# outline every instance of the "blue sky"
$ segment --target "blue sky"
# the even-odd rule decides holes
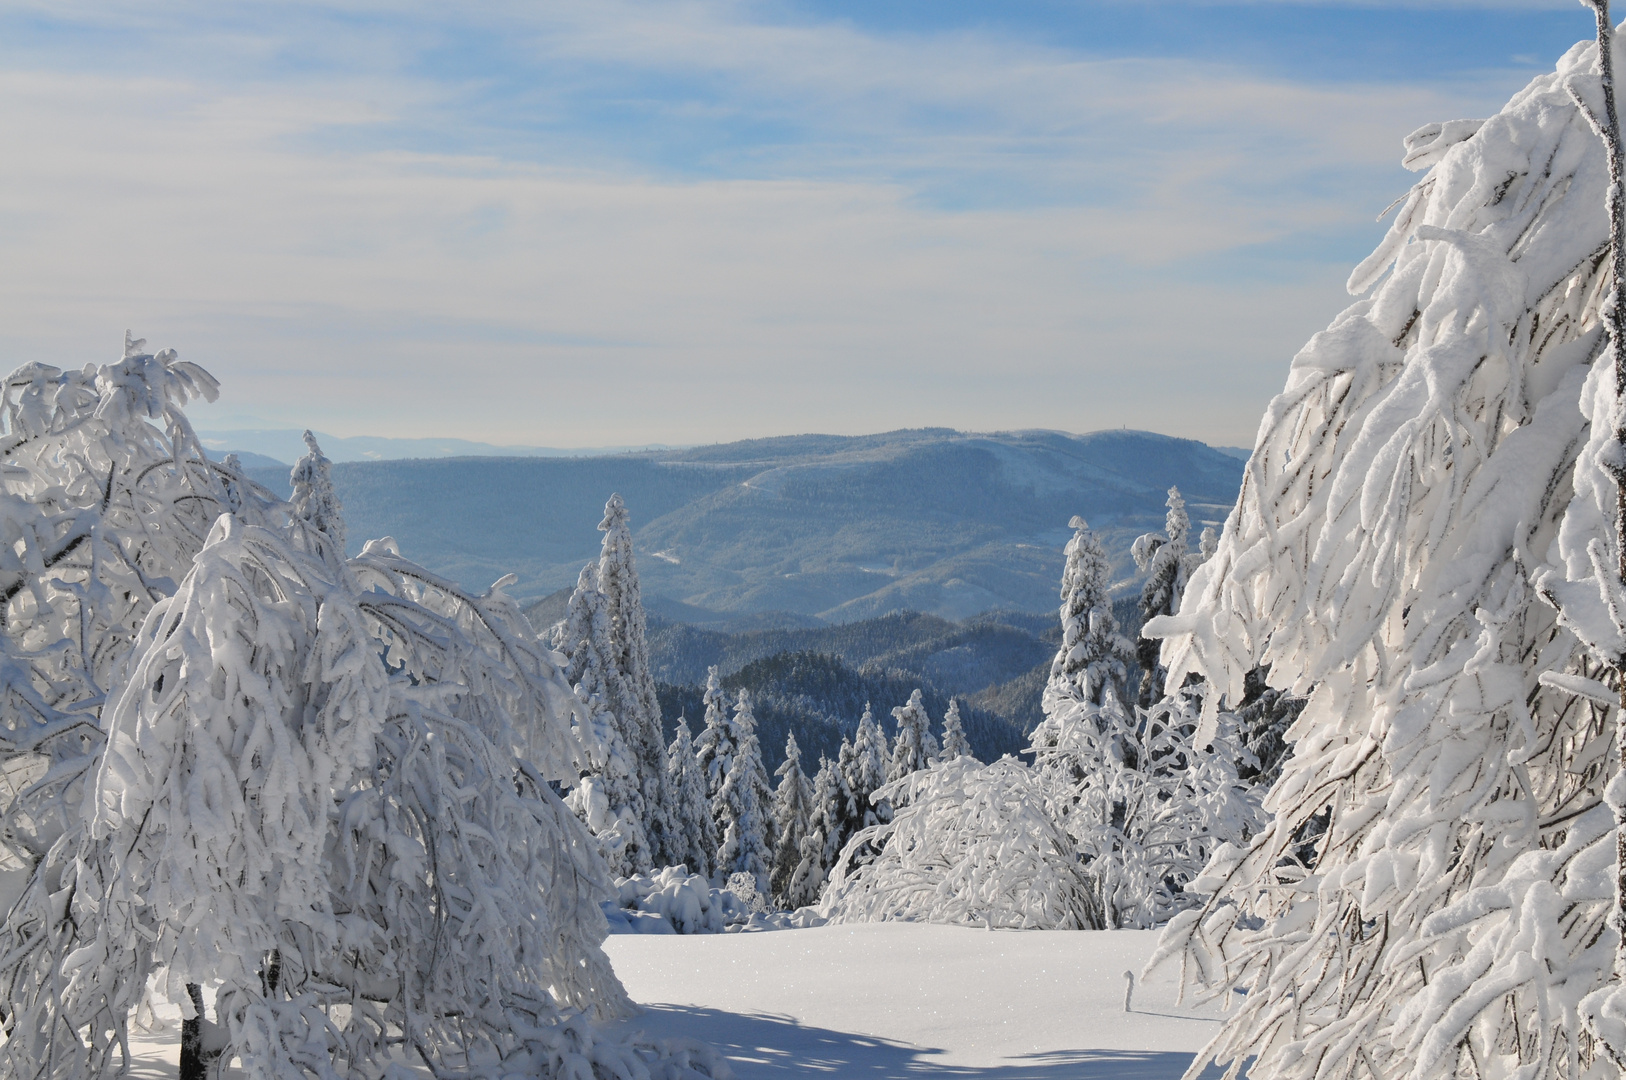
[[[0,344],[12,358],[76,366],[114,356],[125,328],[208,366],[223,382],[222,401],[195,412],[200,427],[311,426],[341,434],[456,436],[500,443],[571,446],[706,442],[813,430],[852,433],[931,424],[973,429],[1138,427],[1244,445],[1298,346],[1350,301],[1341,283],[1382,234],[1375,215],[1417,178],[1398,167],[1400,138],[1428,121],[1488,114],[1590,30],[1590,13],[1571,0],[1495,4],[1031,2],[576,2],[437,5],[357,2],[346,4],[0,4]]]

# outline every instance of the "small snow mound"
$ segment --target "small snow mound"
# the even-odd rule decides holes
[[[693,934],[760,931],[801,928],[823,925],[826,920],[810,907],[793,912],[769,912],[750,875],[736,874],[730,879],[728,888],[713,888],[707,880],[681,865],[662,869],[652,875],[641,874],[616,880],[617,899],[602,904],[611,934]]]

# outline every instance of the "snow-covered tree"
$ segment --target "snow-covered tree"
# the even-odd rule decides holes
[[[939,753],[936,740],[930,731],[930,718],[923,704],[921,690],[915,689],[907,703],[891,710],[897,726],[897,733],[887,771],[887,779],[890,783],[929,766]]]
[[[599,529],[604,532],[598,569],[599,587],[607,599],[611,635],[623,696],[616,706],[638,766],[637,775],[643,790],[644,829],[657,862],[670,862],[668,838],[672,831],[670,802],[665,787],[665,744],[659,704],[650,665],[646,633],[646,623],[627,510],[618,494],[610,495]]]
[[[851,815],[846,830],[849,834],[879,823],[890,815],[890,806],[884,803],[878,804],[873,801],[873,794],[886,783],[888,760],[887,740],[884,732],[874,718],[870,705],[867,701],[850,748],[844,742],[839,764],[852,801]]]
[[[667,756],[667,791],[673,803],[674,843],[667,853],[700,877],[710,878],[711,860],[719,844],[704,773],[696,754],[686,719],[680,718]]]
[[[292,501],[295,512],[314,530],[331,541],[339,558],[343,559],[346,543],[346,527],[342,512],[342,505],[333,486],[331,476],[331,461],[323,454],[313,433],[307,429],[302,435],[308,451],[291,469]]]
[[[846,839],[844,832],[851,796],[837,763],[821,756],[819,769],[813,781],[813,794],[807,831],[800,844],[800,859],[785,895],[785,906],[794,909],[815,903]]]
[[[705,709],[704,727],[695,742],[696,757],[706,784],[708,799],[714,799],[721,790],[735,754],[738,742],[716,665],[708,668],[706,689],[703,698]]]
[[[773,794],[762,759],[748,690],[740,688],[732,720],[735,749],[720,788],[712,803],[713,815],[722,838],[715,861],[715,874],[724,879],[736,873],[750,874],[756,879],[758,892],[766,892],[775,838],[772,817]]]
[[[943,721],[944,728],[940,760],[949,761],[962,756],[972,756],[972,751],[960,717],[957,699],[951,699]]]
[[[1135,646],[1120,633],[1108,591],[1110,583],[1110,564],[1099,540],[1081,517],[1074,516],[1068,524],[1076,532],[1065,548],[1065,560],[1061,588],[1061,620],[1063,641],[1051,665],[1051,683],[1069,682],[1076,697],[1100,704],[1110,689],[1123,701],[1130,671],[1136,662]]]
[[[1044,794],[1032,771],[1010,757],[985,766],[966,756],[912,773],[882,788],[880,793],[901,806],[893,820],[855,834],[835,865],[819,911],[836,923],[898,919],[1022,929],[1097,929],[1103,926],[1095,884],[1075,852],[1072,841],[1048,811]],[[879,848],[879,855],[867,861],[852,857],[859,847]]]
[[[640,764],[631,747],[639,736],[634,717],[614,712],[615,648],[611,639],[607,598],[598,588],[597,565],[589,564],[581,570],[558,640],[569,662],[565,672],[583,706],[576,734],[586,753],[586,768],[566,801],[598,841],[613,875],[625,877],[653,869],[650,845],[644,830],[644,790],[639,774]]]
[[[403,1052],[437,1072],[470,1069],[536,1076],[630,1075],[651,1066],[681,1076],[685,1060],[710,1073],[716,1059],[695,1048],[662,1048],[595,1029],[590,1016],[624,1016],[631,1007],[598,946],[606,932],[597,901],[612,894],[594,845],[549,786],[575,776],[583,756],[570,727],[578,706],[552,652],[536,647],[504,581],[476,597],[402,559],[388,542],[371,544],[353,561],[291,506],[239,476],[232,496],[199,451],[179,408],[193,389],[214,387],[206,373],[130,342],[123,363],[70,377],[36,366],[8,383],[7,497],[76,513],[80,539],[39,528],[7,550],[25,556],[35,536],[56,541],[56,558],[43,561],[84,598],[56,658],[98,635],[73,669],[104,678],[87,658],[108,656],[97,740],[77,733],[79,757],[66,764],[87,786],[35,867],[0,936],[0,982],[6,989],[0,1077],[34,1080],[97,1078],[128,1067],[127,1021],[152,976],[184,1007],[201,1007],[197,983],[216,981],[216,1026],[189,1019],[193,1068],[202,1049],[238,1057],[251,1077],[379,1077]],[[29,648],[51,647],[47,605],[71,597],[36,566],[9,598],[8,632],[35,617]],[[61,492],[52,489],[84,467],[95,471]],[[31,484],[56,469],[56,484]]]
[[[802,857],[801,847],[809,829],[813,814],[814,790],[801,765],[801,753],[793,732],[787,734],[786,757],[774,774],[781,779],[773,794],[772,813],[776,834],[770,876],[771,892],[776,901],[786,906],[802,906],[789,903],[792,881]]]
[[[569,1076],[595,1058],[632,1063],[641,1056],[630,1042],[602,1039],[571,1011],[625,1016],[631,1008],[598,945],[606,931],[596,903],[612,893],[594,845],[548,784],[573,778],[582,756],[569,725],[578,703],[549,652],[534,647],[517,605],[498,588],[474,598],[376,542],[346,564],[302,522],[289,531],[241,524],[222,516],[174,596],[154,604],[108,704],[107,741],[79,827],[54,844],[5,927],[3,971],[10,1013],[0,1076],[106,1076],[149,975],[158,975],[170,998],[187,1002],[189,984],[217,982],[215,1045],[240,1058],[249,1075],[281,1078],[377,1075],[404,1034],[406,1051],[429,1065],[504,1060],[504,1071]]]
[[[1177,612],[1188,581],[1189,565],[1187,541],[1190,525],[1184,502],[1177,488],[1171,486],[1168,492],[1165,533],[1147,533],[1136,538],[1130,551],[1138,569],[1147,575],[1138,604],[1143,623],[1148,620]],[[1142,671],[1138,702],[1141,708],[1149,708],[1164,696],[1165,671],[1159,659],[1160,642],[1144,636],[1137,643],[1137,653]]]
[[[1616,287],[1609,259],[1609,163],[1589,119],[1606,115],[1597,47],[1580,45],[1489,120],[1429,125],[1407,138],[1407,164],[1430,172],[1409,194],[1383,243],[1350,279],[1359,300],[1296,356],[1284,391],[1270,404],[1215,556],[1195,574],[1177,615],[1153,622],[1174,686],[1194,672],[1207,679],[1205,730],[1262,663],[1271,687],[1309,697],[1288,735],[1294,746],[1266,802],[1275,819],[1248,848],[1222,848],[1193,887],[1212,899],[1171,923],[1163,950],[1188,955],[1187,971],[1235,1004],[1222,1030],[1201,1055],[1284,1080],[1346,1074],[1426,1080],[1463,1075],[1537,1077],[1617,1075],[1626,1056],[1626,1029],[1609,997],[1618,931],[1611,925],[1617,834],[1604,784],[1620,772],[1609,751],[1611,708],[1619,701],[1577,635],[1615,656],[1621,646],[1598,598],[1619,568],[1614,543],[1617,398],[1599,316]]]
[[[171,594],[202,546],[216,515],[231,507],[221,468],[208,462],[182,410],[191,398],[215,399],[218,384],[206,371],[167,350],[154,354],[127,335],[123,355],[116,363],[68,371],[28,363],[6,378],[0,406],[0,707],[0,767],[22,793],[0,805],[0,839],[10,856],[30,863],[41,859],[77,816],[84,777],[104,741],[99,718],[116,672],[153,603]],[[276,515],[284,504],[248,480],[239,481],[238,510],[249,522]]]

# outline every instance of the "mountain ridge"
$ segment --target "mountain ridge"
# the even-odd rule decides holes
[[[1177,484],[1186,496],[1195,528],[1223,520],[1240,486],[1243,462],[1196,441],[1121,429],[1078,435],[1051,431],[963,433],[945,429],[907,429],[864,436],[798,435],[686,448],[578,458],[467,457],[336,463],[332,472],[356,548],[367,538],[393,534],[408,555],[477,590],[511,570],[521,576],[514,594],[529,602],[569,586],[598,549],[597,525],[607,495],[618,491],[632,512],[645,594],[653,611],[668,610],[682,621],[784,619],[851,622],[911,608],[957,621],[990,610],[1041,612],[1053,609],[1070,518],[1081,513],[1099,533],[1124,584],[1136,576],[1127,552],[1135,534],[1162,527],[1166,490]],[[286,492],[286,472],[251,468],[251,477]]]

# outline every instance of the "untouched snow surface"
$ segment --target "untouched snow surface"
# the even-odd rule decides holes
[[[1197,1049],[1218,1029],[1217,1011],[1176,1007],[1173,968],[1140,985],[1139,972],[1155,946],[1157,931],[989,931],[959,927],[891,922],[832,926],[778,932],[689,935],[614,935],[604,944],[617,972],[645,1013],[625,1023],[657,1037],[688,1036],[708,1042],[726,1055],[739,1080],[816,1077],[826,1080],[915,1080],[932,1076],[972,1080],[1177,1080]],[[139,1060],[130,1075],[137,1080],[174,1080],[178,1039],[172,1025],[169,1036],[132,1040]],[[1123,1012],[1125,970],[1137,972],[1132,1014]]]
[[[1218,1029],[1217,1012],[1175,1006],[1176,971],[1169,967],[1141,986],[1138,975],[1156,943],[1157,931],[990,931],[960,927],[892,922],[830,926],[781,932],[714,935],[613,936],[605,947],[632,997],[647,1010],[629,1023],[657,1037],[684,1035],[707,1041],[726,1055],[740,1080],[787,1077],[870,1078],[960,1077],[981,1080],[1177,1080],[1195,1052]],[[1123,1012],[1126,969],[1137,973],[1133,1014]]]

